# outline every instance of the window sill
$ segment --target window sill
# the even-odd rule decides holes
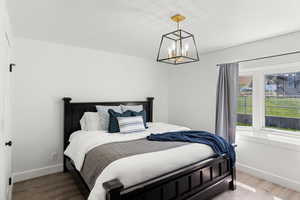
[[[273,131],[269,129],[265,130],[256,131],[249,128],[250,129],[246,130],[237,129],[237,141],[242,141],[244,140],[263,144],[268,145],[284,148],[294,151],[299,151],[300,153],[300,137],[296,137],[288,135],[288,136],[284,135],[280,130],[281,133],[278,133],[278,131]]]
[[[274,134],[290,138],[300,139],[300,132],[289,131],[287,130],[283,130],[272,128],[262,128],[261,131],[262,133],[267,134]]]
[[[300,139],[300,132],[296,132],[292,131],[278,129],[272,128],[262,128],[259,130],[255,131],[255,129],[251,126],[237,126],[236,131],[239,132],[245,132],[243,131],[249,132],[253,132],[259,134],[268,134],[277,135],[289,138]]]

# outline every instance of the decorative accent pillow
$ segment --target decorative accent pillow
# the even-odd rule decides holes
[[[135,112],[139,112],[143,111],[143,105],[135,105],[131,106],[127,105],[121,105],[122,111],[124,112],[128,110],[135,111]]]
[[[120,132],[119,126],[118,122],[117,117],[129,117],[133,114],[132,113],[131,111],[126,111],[122,113],[115,112],[114,110],[110,109],[108,110],[109,116],[109,121],[108,132],[111,133]]]
[[[146,115],[146,111],[144,110],[143,110],[139,112],[131,111],[133,117],[134,116],[142,116],[143,120],[144,127],[147,128],[148,128],[146,122],[146,117],[147,119]]]
[[[102,130],[100,124],[100,118],[98,112],[85,112],[80,120],[81,129],[87,131],[89,131]]]
[[[118,122],[120,131],[122,133],[130,133],[144,131],[145,129],[145,128],[142,116],[137,116],[133,117],[117,117]]]
[[[96,108],[99,114],[100,120],[100,124],[101,130],[108,130],[109,122],[109,115],[108,110],[111,109],[116,112],[121,113],[122,113],[122,111],[121,106],[107,106],[100,105],[96,106]]]

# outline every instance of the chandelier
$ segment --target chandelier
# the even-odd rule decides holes
[[[176,65],[199,61],[199,57],[194,37],[194,35],[190,33],[179,28],[179,23],[184,20],[185,20],[185,17],[179,14],[173,15],[170,19],[177,23],[177,30],[162,35],[161,39],[158,53],[157,57],[157,61],[160,62]]]

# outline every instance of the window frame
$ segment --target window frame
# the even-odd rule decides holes
[[[265,127],[265,75],[268,75],[284,73],[300,72],[300,62],[296,62],[294,63],[283,64],[273,65],[269,65],[251,68],[249,67],[246,68],[240,67],[240,71],[239,76],[252,76],[253,85],[252,92],[252,127],[237,126],[237,131],[251,131],[258,132],[262,134],[277,134],[287,136],[295,136],[299,137],[299,132],[295,132],[286,130],[282,130],[274,128],[269,128]]]
[[[254,82],[253,77],[254,77],[254,73],[252,72],[247,71],[243,72],[245,71],[240,71],[239,74],[239,76],[251,76],[252,78],[252,126],[237,126],[237,130],[248,131],[254,130],[253,129],[254,117],[253,113],[254,115],[253,107],[254,109],[253,102],[254,98],[253,93],[254,88],[253,86]]]

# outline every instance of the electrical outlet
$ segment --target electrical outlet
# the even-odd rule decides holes
[[[58,153],[57,152],[53,152],[51,156],[52,160],[53,161],[57,161],[58,159]]]

